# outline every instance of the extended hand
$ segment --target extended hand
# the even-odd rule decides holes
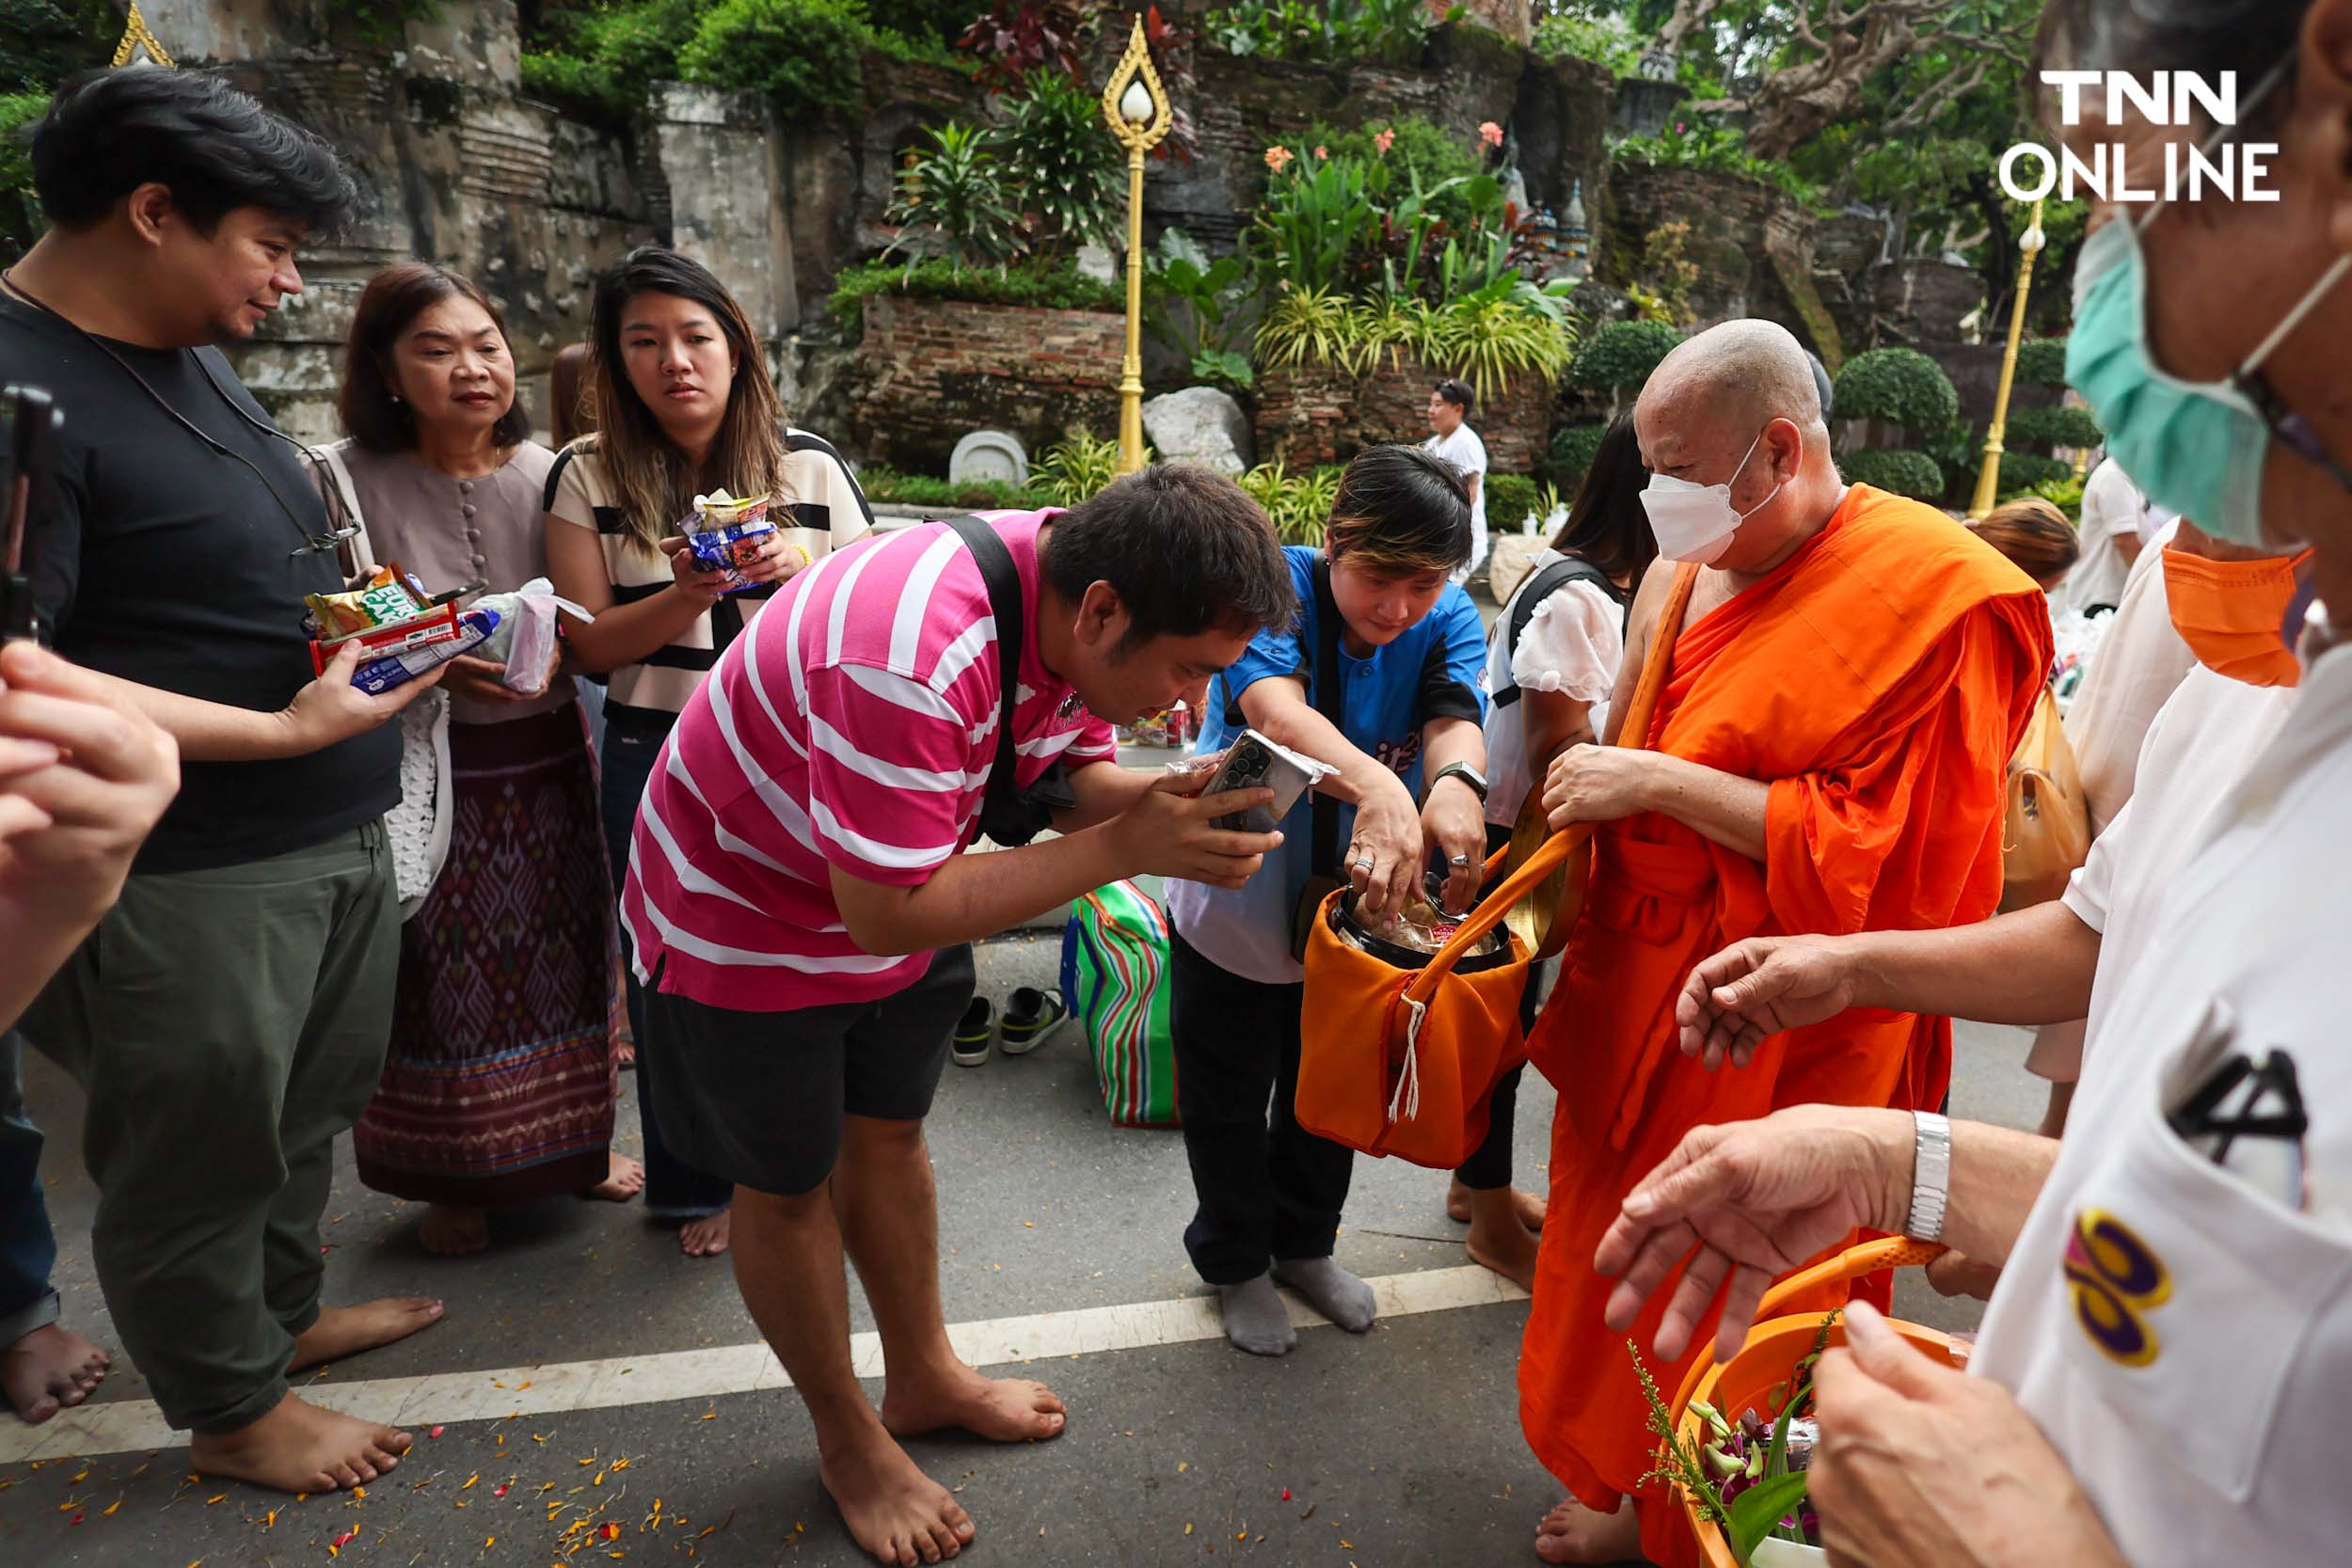
[[[1646,791],[1657,754],[1636,748],[1582,744],[1570,747],[1555,758],[1548,774],[1543,799],[1551,829],[1556,832],[1577,823],[1615,821],[1651,808]]]
[[[1720,951],[1698,965],[1690,975],[1675,1007],[1683,1054],[1702,1058],[1710,1071],[1728,1057],[1735,1067],[1746,1067],[1766,1037],[1785,1030],[1828,1020],[1853,1006],[1856,970],[1852,943],[1845,939],[1807,936],[1750,939]]]
[[[504,684],[505,668],[501,664],[471,656],[459,656],[446,662],[442,683],[452,695],[484,705],[509,705],[534,701],[537,694],[528,694],[515,690]]]
[[[446,663],[381,694],[371,695],[351,685],[360,656],[357,641],[343,643],[322,674],[296,693],[293,703],[278,715],[288,730],[282,756],[305,755],[372,730],[391,718],[441,681],[447,669]]]
[[[668,558],[676,586],[690,598],[707,605],[715,603],[731,586],[725,572],[702,569],[692,553],[685,535],[665,536],[657,543]]]
[[[1479,887],[1486,847],[1485,802],[1457,776],[1450,776],[1434,786],[1420,812],[1424,842],[1433,844],[1447,862],[1444,899],[1448,911],[1462,912],[1469,910]]]
[[[1273,790],[1256,787],[1210,796],[1187,796],[1185,790],[1199,788],[1199,781],[1183,775],[1165,775],[1106,827],[1117,844],[1123,875],[1149,874],[1197,881],[1226,889],[1237,889],[1262,867],[1264,856],[1281,845],[1282,834],[1227,832],[1212,826],[1215,819],[1272,802]]]
[[[1907,1216],[1913,1157],[1913,1120],[1901,1112],[1802,1104],[1757,1120],[1695,1129],[1629,1193],[1594,1255],[1597,1272],[1621,1280],[1607,1305],[1606,1319],[1613,1330],[1624,1333],[1677,1264],[1690,1260],[1662,1317],[1653,1348],[1661,1359],[1678,1359],[1718,1290],[1728,1282],[1717,1340],[1717,1358],[1727,1360],[1741,1345],[1769,1283],[1858,1227],[1896,1231]]]
[[[1392,916],[1421,893],[1425,858],[1422,817],[1402,780],[1384,769],[1382,777],[1359,804],[1342,872],[1357,895],[1359,915],[1366,927],[1375,927]]]
[[[1990,1379],[1970,1376],[1910,1346],[1871,1306],[1855,1302],[1845,1310],[1846,1347],[1826,1352],[1816,1371],[1816,1408],[1820,1434],[1808,1467],[1809,1496],[1818,1505],[1829,1560],[1841,1568],[1903,1568],[1921,1563],[1953,1564],[1957,1568],[2016,1568],[2057,1561],[2086,1568],[2122,1568],[2123,1559],[2063,1460],[2010,1392]]]
[[[18,641],[0,650],[0,900],[61,922],[92,923],[117,897],[134,854],[178,791],[178,749],[170,736],[127,702],[117,702],[104,685],[31,642]]]

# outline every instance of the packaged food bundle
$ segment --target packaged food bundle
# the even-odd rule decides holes
[[[379,565],[358,588],[344,592],[307,595],[312,631],[320,640],[334,641],[372,628],[405,621],[428,610],[432,600],[418,582],[394,562]]]
[[[755,586],[743,573],[776,530],[770,518],[768,497],[734,499],[723,488],[714,494],[695,497],[694,527],[687,532],[689,546],[695,562],[705,570],[725,573],[729,594]]]
[[[500,609],[481,603],[462,610],[453,600],[404,619],[342,637],[312,641],[310,647],[315,673],[322,673],[346,642],[358,642],[361,658],[353,674],[352,686],[372,695],[388,691],[485,642],[504,620]]]
[[[510,593],[484,595],[472,608],[494,611],[499,618],[488,637],[474,651],[474,657],[504,662],[503,684],[510,689],[534,697],[546,689],[557,636],[557,611],[566,611],[585,622],[594,618],[584,608],[557,596],[548,578],[537,578]]]

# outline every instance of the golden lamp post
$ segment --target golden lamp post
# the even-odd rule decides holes
[[[1102,105],[1111,135],[1126,150],[1129,174],[1126,337],[1120,386],[1120,473],[1133,473],[1143,467],[1141,352],[1143,178],[1146,154],[1167,135],[1172,119],[1169,103],[1150,55],[1141,17],[1134,23],[1130,42],[1103,91]]]
[[[2042,226],[2043,202],[2037,200],[2033,207],[2027,227],[2019,242],[2022,255],[2008,341],[1997,387],[1995,404],[1983,451],[1984,458],[1968,517],[1982,520],[1994,509],[2005,435],[2006,420],[2019,352],[2035,260],[2047,242]]]

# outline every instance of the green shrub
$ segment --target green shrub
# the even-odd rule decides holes
[[[1086,432],[1073,432],[1066,441],[1051,447],[1030,464],[1030,487],[1051,498],[1049,504],[1070,507],[1090,498],[1118,479],[1120,450],[1117,440],[1099,437]],[[1153,459],[1148,446],[1142,456],[1147,465]]]
[[[909,266],[894,261],[873,261],[846,269],[836,277],[829,307],[852,338],[862,329],[864,299],[877,293],[993,304],[1112,312],[1123,309],[1123,289],[1067,267],[1018,265],[1003,269],[958,267],[945,259],[931,259]]]
[[[1523,475],[1489,473],[1484,483],[1484,498],[1490,531],[1497,533],[1517,531],[1524,518],[1533,512],[1540,515],[1542,491],[1536,480]]]
[[[1001,119],[989,134],[998,161],[1024,205],[1041,220],[1035,241],[1062,254],[1089,242],[1114,248],[1123,235],[1123,182],[1119,172],[1119,150],[1104,123],[1098,95],[1064,72],[1042,69],[1028,73],[1018,93],[1003,103]]]
[[[1588,338],[1568,367],[1570,384],[1594,392],[1640,388],[1665,356],[1683,341],[1684,335],[1667,323],[1649,321],[1606,323]]]
[[[1607,22],[1565,13],[1544,16],[1534,27],[1533,51],[1546,58],[1574,57],[1596,61],[1621,77],[1634,72],[1642,49],[1642,39],[1616,18]]]
[[[520,74],[525,87],[592,118],[627,120],[642,110],[649,82],[679,78],[678,55],[694,37],[707,8],[707,0],[626,0],[590,9],[568,9],[550,14],[544,47],[523,53]]]
[[[2022,384],[2061,388],[2066,385],[2065,365],[2067,339],[2028,340],[2021,343],[2016,368],[2016,380]]]
[[[1923,452],[1908,449],[1880,448],[1851,451],[1838,459],[1839,469],[1849,482],[1865,484],[1931,504],[1940,503],[1946,488],[1943,473],[1934,461]]]
[[[1239,0],[1202,18],[1202,32],[1207,40],[1231,55],[1301,59],[1334,65],[1366,60],[1409,65],[1419,60],[1427,33],[1436,22],[1458,20],[1464,8],[1454,5],[1442,18],[1433,17],[1424,0]]]
[[[1553,482],[1564,490],[1572,492],[1590,469],[1607,430],[1605,424],[1593,423],[1563,427],[1553,436],[1549,447],[1548,466]]]
[[[1957,393],[1947,376],[1933,360],[1914,349],[1891,348],[1867,351],[1848,360],[1834,381],[1835,406],[1838,419],[1878,419],[1918,432],[1940,430],[1958,420],[1960,404]]]
[[[1782,160],[1757,157],[1747,151],[1744,133],[1726,125],[1693,120],[1681,122],[1656,135],[1628,135],[1611,143],[1613,163],[1738,175],[1768,184],[1809,205],[1820,201],[1822,191]]]
[[[12,259],[30,246],[45,227],[38,199],[32,190],[29,150],[24,137],[30,125],[45,112],[50,95],[38,92],[0,94],[0,259]]]
[[[2009,451],[2003,454],[1997,483],[1998,499],[2005,499],[2026,493],[2038,493],[2042,485],[2073,481],[2074,469],[2071,463],[2026,452]]]
[[[857,479],[870,500],[964,512],[995,509],[1033,510],[1056,503],[1045,492],[1024,485],[996,481],[972,480],[955,482],[931,476],[901,473],[885,466],[869,464],[858,469]]]
[[[2030,488],[2030,492],[2057,505],[2071,520],[2079,526],[2084,483],[2070,473],[2064,479],[2046,481]]]
[[[1434,191],[1447,181],[1469,179],[1484,172],[1483,161],[1472,152],[1461,136],[1418,116],[1374,119],[1353,130],[1343,130],[1324,122],[1313,124],[1300,144],[1308,148],[1326,147],[1333,160],[1349,159],[1386,166],[1389,172],[1389,191],[1392,201],[1413,189],[1416,180],[1422,191]],[[1434,196],[1429,207],[1458,232],[1468,228],[1471,214],[1468,193],[1458,186]],[[1380,152],[1377,136],[1391,136],[1388,151]]]
[[[1343,471],[1339,467],[1320,467],[1294,476],[1279,459],[1259,465],[1239,477],[1238,483],[1265,511],[1282,543],[1322,546]]]
[[[2075,407],[2028,406],[2013,408],[2009,412],[2004,442],[2010,449],[2029,448],[2046,451],[2054,448],[2089,449],[2099,446],[2104,437],[2096,420],[2087,408]]]
[[[850,111],[863,103],[861,52],[875,38],[860,0],[722,0],[706,12],[692,39],[678,51],[677,69],[683,80],[726,88],[755,88],[766,92],[786,123]]]

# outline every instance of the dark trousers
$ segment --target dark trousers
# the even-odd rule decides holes
[[[1184,1237],[1197,1273],[1209,1284],[1238,1284],[1264,1274],[1273,1261],[1330,1257],[1352,1173],[1353,1150],[1303,1131],[1293,1114],[1301,1052],[1302,985],[1270,985],[1235,976],[1197,953],[1179,933],[1172,935],[1170,1015],[1180,1117],[1197,1198],[1197,1212]]]
[[[56,1251],[38,1174],[43,1135],[24,1114],[22,1088],[22,1040],[13,1031],[0,1034],[0,1350],[58,1319],[58,1298],[49,1280]]]
[[[691,1219],[716,1213],[731,1204],[733,1183],[695,1168],[674,1154],[663,1141],[658,1117],[659,1070],[644,1047],[646,1034],[644,997],[631,967],[626,974],[627,1007],[633,1037],[639,1042],[636,1086],[646,1180],[644,1197],[648,1213],[666,1219]],[[632,710],[609,710],[601,756],[600,806],[616,895],[625,882],[637,811],[668,729]],[[620,934],[625,968],[631,962],[628,932],[624,925]]]

